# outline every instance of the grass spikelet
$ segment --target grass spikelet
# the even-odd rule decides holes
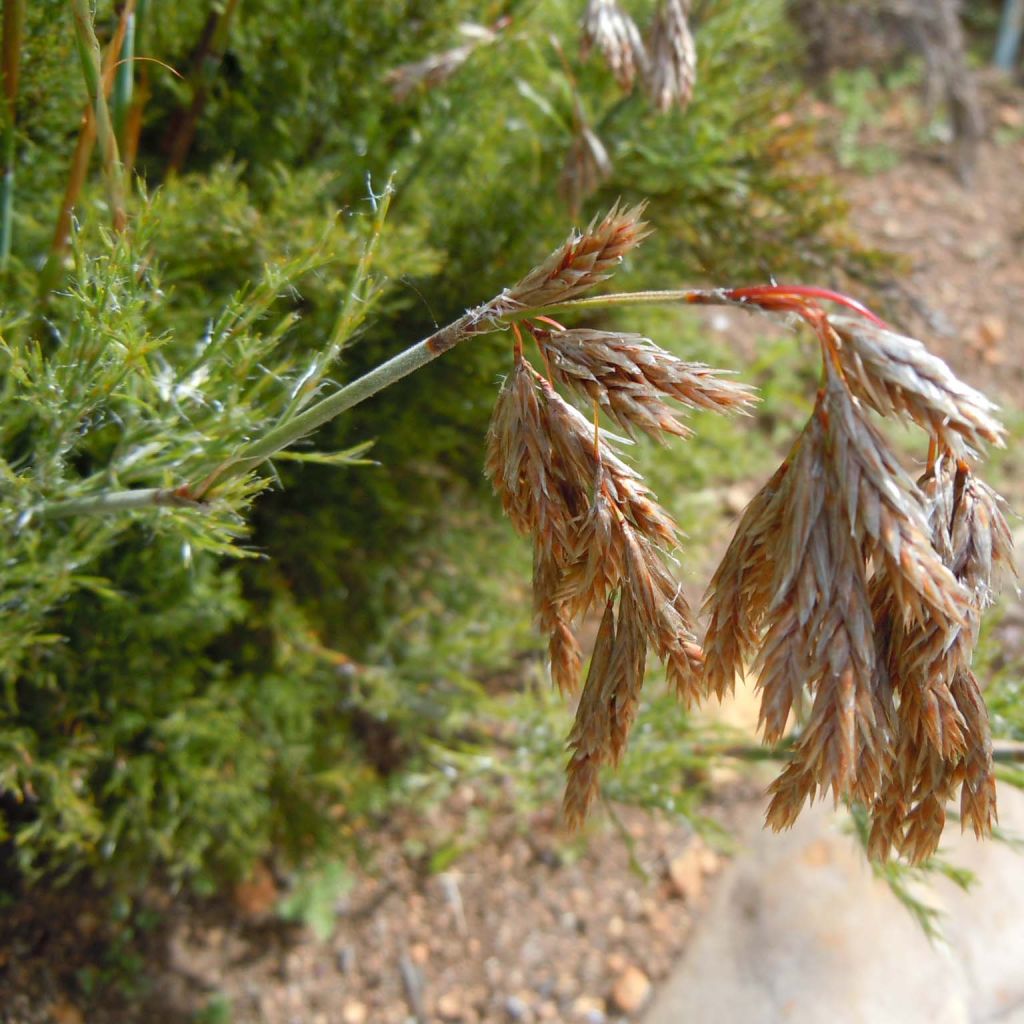
[[[477,49],[495,41],[500,33],[509,23],[507,19],[502,19],[490,27],[466,22],[458,27],[466,42],[441,52],[428,55],[420,60],[401,65],[390,70],[384,75],[384,81],[390,85],[393,101],[403,103],[419,89],[432,89],[444,84],[460,69]]]
[[[944,361],[929,352],[920,341],[882,328],[861,318],[834,316],[829,319],[841,341],[839,357],[847,380],[854,393],[882,415],[905,415],[926,429],[946,448],[961,450],[961,438],[976,449],[983,449],[985,441],[1002,447],[1005,440],[1005,429],[994,416],[996,406],[982,394],[957,378]]]
[[[931,544],[922,497],[875,426],[869,421],[836,373],[829,372],[827,385],[830,455],[834,469],[834,485],[846,506],[851,525],[868,545],[868,553],[883,560],[902,614],[909,620],[924,621],[930,609],[947,622],[962,622],[966,611],[966,594],[949,569],[944,565]]]
[[[655,107],[664,114],[674,106],[685,109],[691,101],[697,77],[697,59],[695,43],[687,20],[687,4],[682,0],[662,0],[654,19],[649,45],[650,58],[646,83],[647,91]]]
[[[893,623],[887,656],[898,694],[895,728],[897,772],[874,804],[871,853],[885,858],[892,846],[916,863],[932,855],[940,842],[943,805],[960,785],[961,823],[980,836],[989,834],[997,816],[989,715],[970,664],[983,610],[992,602],[994,583],[1013,570],[1011,537],[994,492],[973,476],[968,466],[947,452],[939,456],[919,484],[929,501],[934,545],[966,590],[969,600],[967,620],[950,632],[946,623],[932,619],[910,626]]]
[[[993,767],[992,742],[988,711],[977,679],[973,673],[965,670],[957,674],[951,686],[952,695],[965,721],[969,740],[965,754],[957,771],[957,779],[961,785],[960,811],[962,829],[971,828],[978,839],[990,835],[997,819],[996,800],[996,782]]]
[[[704,680],[707,690],[721,699],[732,690],[760,639],[760,624],[771,597],[771,583],[774,571],[772,538],[779,528],[778,517],[780,506],[774,499],[790,467],[788,459],[754,498],[743,513],[732,540],[708,587],[703,609],[709,620],[705,638]]]
[[[638,75],[643,73],[647,64],[647,56],[640,30],[632,19],[615,0],[588,0],[582,24],[581,56],[586,60],[592,48],[597,48],[619,84],[626,91],[631,90]]]
[[[503,295],[503,305],[510,311],[525,308],[541,308],[571,300],[609,277],[625,256],[649,234],[649,229],[641,219],[644,208],[643,203],[627,208],[616,203],[604,218],[593,220],[583,233],[574,233],[543,262]]]
[[[724,373],[700,363],[688,363],[663,350],[650,340],[639,335],[580,328],[561,331],[533,331],[556,380],[600,407],[628,433],[638,429],[659,440],[666,434],[685,437],[691,432],[678,419],[674,410],[666,404],[666,397],[686,407],[728,412],[745,410],[756,400],[753,390],[747,386],[720,378],[717,374]]]
[[[609,693],[615,662],[616,625],[613,598],[609,598],[599,628],[573,726],[566,742],[572,752],[567,768],[567,782],[563,800],[563,816],[568,828],[579,828],[599,790],[599,772],[601,764],[608,760],[611,744],[611,710],[609,706]]]

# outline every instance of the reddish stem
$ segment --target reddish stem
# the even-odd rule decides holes
[[[538,316],[534,318],[537,322],[542,322],[554,327],[561,332],[566,330],[565,326],[554,319],[546,316]]]
[[[821,299],[839,304],[853,311],[885,329],[891,329],[889,325],[859,301],[843,294],[829,289],[814,286],[796,285],[759,285],[727,290],[725,294],[730,298],[740,301],[750,301],[757,305],[773,309],[791,309],[803,316],[807,306],[806,299]]]
[[[517,365],[522,362],[523,356],[523,342],[521,332],[517,323],[512,322],[511,326],[515,338],[514,345],[514,359]]]

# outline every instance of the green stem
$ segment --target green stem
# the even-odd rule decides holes
[[[321,426],[429,363],[469,338],[500,330],[512,324],[541,314],[628,305],[682,302],[708,304],[737,304],[722,289],[677,289],[673,290],[618,293],[534,308],[508,310],[500,296],[474,309],[297,415],[290,415],[260,438],[244,446],[236,454],[219,465],[201,482],[180,489],[178,493],[199,502],[207,499],[214,486],[254,469]],[[147,507],[152,501],[133,506],[126,496],[122,502],[84,499],[44,506],[43,515],[62,516],[76,514],[102,514],[131,507]],[[112,492],[108,499],[137,492]]]
[[[214,484],[251,470],[321,426],[417,370],[468,338],[497,330],[502,326],[489,303],[472,311],[397,355],[303,412],[288,419],[223,463],[193,491],[194,496],[202,500]]]
[[[103,86],[101,50],[94,29],[88,0],[70,0],[76,29],[76,41],[90,103],[94,112],[97,134],[115,231],[119,233],[125,230],[127,223],[123,175],[117,142]]]
[[[134,78],[134,61],[137,17],[129,2],[129,8],[126,12],[126,21],[123,40],[117,60],[111,99],[112,119],[114,132],[120,151],[124,152],[126,127],[133,100]]]
[[[102,493],[97,495],[45,504],[35,511],[42,518],[61,518],[80,515],[101,515],[155,507],[196,508],[203,507],[195,499],[180,489],[170,488],[151,488]]]

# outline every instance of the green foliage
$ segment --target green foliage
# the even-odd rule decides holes
[[[516,278],[565,235],[568,217],[554,182],[573,138],[577,99],[610,152],[615,174],[588,204],[598,210],[616,196],[649,197],[658,232],[626,277],[637,287],[711,277],[719,284],[817,269],[832,248],[841,205],[827,184],[799,169],[809,130],[792,114],[791,45],[781,0],[708,0],[696,10],[700,83],[692,109],[657,117],[639,95],[623,98],[598,62],[571,70],[580,3],[252,0],[222,24],[223,6],[197,1],[148,5],[138,25],[134,98],[144,103],[129,234],[114,237],[99,166],[76,197],[77,229],[69,255],[49,254],[85,99],[67,3],[51,0],[28,5],[16,138],[19,169],[10,270],[0,283],[0,532],[6,569],[0,585],[0,838],[22,877],[88,870],[130,884],[157,872],[203,887],[238,874],[273,847],[296,859],[351,841],[393,801],[410,799],[410,782],[467,751],[464,739],[497,711],[530,733],[531,764],[544,736],[548,786],[563,760],[549,702],[529,694],[495,699],[488,683],[534,645],[529,629],[528,556],[500,522],[479,478],[483,437],[504,346],[474,342],[327,428],[305,445],[261,475],[235,478],[202,507],[174,503],[102,516],[50,516],[48,509],[120,489],[195,487],[245,443]],[[693,809],[682,783],[650,794],[688,719],[659,705],[633,759],[611,789],[614,798]],[[384,72],[462,41],[451,27],[464,19],[490,23],[507,13],[512,23],[444,84],[396,102]],[[682,458],[687,489],[721,483],[723,453],[745,452],[744,472],[772,445],[771,428],[750,447],[733,426],[704,424],[706,438]],[[679,316],[648,328],[677,332],[681,352],[721,361]],[[777,386],[780,417],[794,388],[768,348],[756,374]],[[193,108],[195,137],[176,173],[168,161]],[[114,4],[98,4],[97,33],[106,44],[117,26]],[[385,223],[379,196],[393,174],[395,202]],[[661,460],[663,492],[681,476]],[[359,465],[368,440],[376,467]]]

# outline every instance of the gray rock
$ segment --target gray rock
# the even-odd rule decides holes
[[[944,942],[932,943],[883,882],[875,879],[854,838],[842,831],[840,817],[827,805],[804,813],[793,831],[777,836],[756,828],[725,874],[683,957],[644,1019],[644,1024],[940,1024],[1024,1023],[1024,857],[1007,844],[962,837],[955,825],[948,830],[944,848],[950,860],[973,871],[979,879],[967,894],[940,878],[925,896],[942,909]],[[998,795],[1003,830],[1024,837],[1024,794],[1005,786]]]

